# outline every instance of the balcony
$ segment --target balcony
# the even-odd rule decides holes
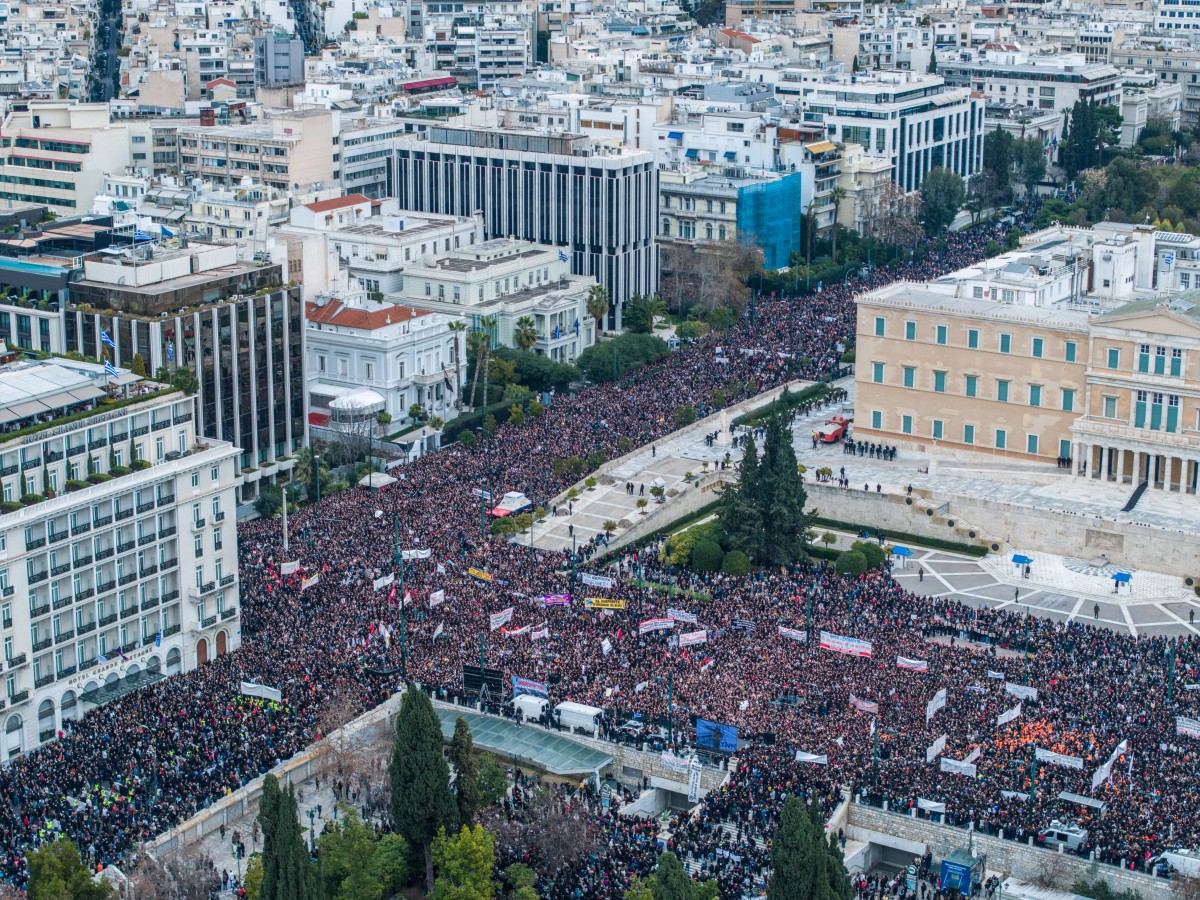
[[[0,625],[4,629],[11,629],[13,626],[13,619],[10,617],[5,617]]]
[[[233,607],[222,611],[221,616],[222,620],[228,620],[233,618],[237,613],[237,607]]]
[[[29,692],[27,689],[14,693],[10,700],[10,705],[14,706],[20,703],[26,702],[29,698]]]
[[[75,602],[81,602],[85,600],[90,599],[96,594],[96,589],[92,587],[82,588],[78,593],[75,594]]]
[[[8,660],[7,665],[10,671],[25,664],[28,658],[26,653],[23,652],[15,655]]]
[[[164,572],[177,567],[178,563],[178,558],[171,558],[163,561],[160,568]]]
[[[174,503],[175,499],[174,494],[164,496],[160,496],[157,500],[157,505],[160,507]]]
[[[133,507],[130,508],[116,511],[115,516],[116,521],[121,521],[130,518],[134,513]]]
[[[137,572],[131,572],[118,577],[118,583],[120,586],[124,586],[134,582],[137,580]]]
[[[99,621],[99,627],[103,628],[117,621],[118,617],[116,613],[112,613],[103,617]]]
[[[202,518],[198,518],[193,520],[192,525],[192,531],[198,531],[202,529],[206,526],[206,521]]]
[[[132,437],[136,438],[137,437],[142,436],[150,432],[149,426],[142,426],[140,427],[135,427],[132,431]]]
[[[68,447],[66,452],[68,457],[74,457],[86,451],[86,445],[80,444],[79,446],[73,447]]]
[[[215,614],[206,618],[201,622],[201,628],[206,628],[210,627],[216,623],[218,618]]]
[[[35,679],[35,688],[39,689],[53,683],[56,677],[52,674],[47,674]]]
[[[16,464],[0,468],[0,476],[7,476],[15,474],[18,472],[19,468]]]
[[[59,610],[72,605],[75,601],[73,595],[67,595],[54,600],[53,605],[55,610]]]
[[[178,529],[174,526],[168,526],[159,532],[159,539],[164,540],[175,535]]]
[[[221,586],[224,587],[231,585],[236,581],[236,574],[228,574],[221,577],[220,582]]]
[[[26,550],[33,550],[38,549],[46,545],[47,542],[45,538],[36,538],[28,541],[26,545]]]
[[[55,639],[55,643],[63,643],[72,639],[76,636],[74,630],[67,630],[59,633]]]
[[[160,602],[160,598],[149,598],[141,604],[141,611],[145,612],[158,606]]]
[[[38,459],[27,460],[22,463],[21,466],[22,471],[27,471],[38,467],[42,465],[42,461],[39,457]]]
[[[56,462],[62,460],[65,454],[61,451],[46,451],[45,458],[47,463]]]
[[[71,530],[71,536],[77,536],[89,532],[92,527],[91,523],[86,522],[75,526]]]
[[[50,603],[48,603],[39,607],[31,608],[31,613],[30,611],[31,618],[36,618],[48,614],[51,609]]]
[[[166,628],[163,633],[164,637],[169,637],[179,633],[181,629],[181,625],[177,623]]]
[[[73,566],[76,568],[81,568],[92,564],[94,558],[90,555],[86,555],[78,558],[73,561]]]
[[[64,540],[69,536],[69,532],[64,529],[63,531],[49,534],[48,539],[49,543],[55,543]]]
[[[114,555],[115,551],[113,547],[108,547],[96,551],[95,558],[97,562],[110,558]]]
[[[178,600],[180,596],[180,590],[175,589],[163,595],[162,600],[164,604]]]
[[[161,421],[153,423],[152,428],[153,431],[160,431],[170,427],[172,421],[168,420]]]
[[[150,577],[158,572],[158,565],[152,565],[140,570],[139,575],[142,578]]]
[[[94,450],[102,448],[108,445],[107,439],[101,439],[90,441],[87,446],[89,450]]]
[[[113,522],[113,518],[110,514],[109,516],[98,517],[94,519],[93,523],[94,527],[99,528],[107,526]]]
[[[191,413],[187,413],[174,417],[173,424],[177,425],[185,423],[192,420],[193,417]]]
[[[34,573],[28,576],[28,580],[29,584],[36,584],[46,580],[49,576],[49,571],[43,571],[38,573]]]
[[[127,441],[129,436],[127,432],[125,433],[112,435],[111,440],[112,445],[115,446],[122,444]],[[107,445],[108,441],[101,441],[101,446]]]
[[[155,508],[155,504],[153,500],[141,503],[139,503],[136,508],[137,513],[140,514],[153,510]]]
[[[218,511],[213,514],[214,523],[215,522],[219,523],[224,521],[226,516],[224,511]]]
[[[32,652],[36,653],[48,648],[52,645],[54,639],[48,637],[35,642],[32,646]]]
[[[116,587],[116,580],[110,580],[97,584],[96,591],[102,594],[112,590]]]
[[[142,536],[138,538],[137,545],[140,546],[145,546],[157,542],[157,537],[153,532]]]
[[[135,548],[136,546],[136,541],[128,541],[117,544],[117,553],[124,553]]]
[[[15,590],[15,586],[4,586],[0,591],[3,597],[6,598],[13,596]]]
[[[54,729],[39,731],[39,743],[45,743],[53,739],[57,735]]]
[[[94,621],[90,621],[79,625],[77,632],[80,637],[81,637],[97,629],[97,623]]]
[[[71,567],[70,562],[51,567],[50,572],[51,576],[57,576],[70,571]]]

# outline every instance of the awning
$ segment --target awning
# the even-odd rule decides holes
[[[74,398],[76,402],[86,402],[95,399],[106,397],[107,393],[100,389],[92,386],[70,389],[68,393]]]
[[[1034,561],[1029,557],[1019,554],[1015,554],[1012,558],[1012,563],[1019,565],[1025,565],[1030,564]]]
[[[79,402],[68,392],[61,392],[50,396],[41,398],[38,402],[40,402],[51,409],[56,410],[61,409]]]
[[[892,551],[893,555],[904,557],[908,557],[912,555],[912,551],[908,548],[901,546],[895,546]]]
[[[1130,573],[1118,572],[1113,577],[1113,581],[1120,583],[1129,583],[1133,577]]]
[[[811,153],[818,154],[836,150],[836,145],[832,142],[826,140],[821,142],[816,142],[811,144],[805,145],[805,149]]]
[[[36,400],[10,406],[9,410],[15,417],[19,419],[41,414],[48,411],[48,407],[38,401]]]
[[[737,156],[736,151],[728,151],[723,154],[726,159],[732,159],[736,160]]]
[[[697,158],[699,153],[698,149],[692,148],[687,150],[685,154],[687,158],[693,159]]]
[[[683,133],[675,131],[671,131],[667,135],[669,139],[678,140],[682,140],[683,136]]]

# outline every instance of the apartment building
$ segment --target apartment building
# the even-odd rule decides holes
[[[60,216],[88,211],[101,188],[106,173],[123,171],[130,163],[130,142],[124,124],[110,124],[107,103],[86,104],[73,101],[32,101],[25,110],[12,110],[4,119],[3,138],[0,142],[0,200],[44,204]]]
[[[227,443],[197,436],[193,398],[125,371],[109,378],[101,365],[58,360],[14,363],[0,368],[0,551],[0,627],[3,635],[4,683],[0,759],[8,760],[52,739],[88,711],[168,676],[191,670],[240,646],[235,526],[236,449]]]
[[[1160,82],[1180,85],[1183,92],[1182,101],[1182,126],[1189,127],[1200,124],[1200,46],[1192,46],[1191,38],[1170,35],[1139,37],[1125,43],[1112,51],[1112,63],[1126,69],[1131,68],[1144,69],[1154,72]]]
[[[592,276],[607,289],[612,302],[610,326],[620,330],[622,304],[634,293],[654,294],[658,281],[658,263],[655,243],[658,187],[654,156],[650,152],[598,147],[587,137],[566,133],[548,133],[511,129],[478,130],[433,125],[422,139],[411,139],[397,150],[396,196],[402,208],[462,216],[483,210],[487,239],[511,237],[566,249],[572,273]]]
[[[255,85],[262,87],[273,88],[304,83],[304,49],[302,41],[288,35],[270,31],[253,39]]]
[[[1078,100],[1087,100],[1097,104],[1120,104],[1122,75],[1114,65],[1102,62],[1089,62],[1084,55],[1059,53],[1031,54],[1016,44],[993,43],[979,50],[961,49],[939,61],[939,72],[945,77],[947,84],[967,88],[982,94],[992,103],[1017,103],[1037,110],[1058,111],[1072,108]]]

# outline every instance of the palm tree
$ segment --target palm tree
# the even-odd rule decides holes
[[[455,410],[461,413],[462,405],[461,357],[459,335],[467,330],[467,323],[456,318],[448,323],[448,329],[452,333],[454,344],[454,354],[456,366],[455,395]]]
[[[847,196],[847,190],[839,185],[832,188],[829,194],[829,199],[834,205],[833,209],[832,230],[832,260],[835,265],[837,264],[837,238],[838,218],[840,202]]]
[[[649,311],[651,315],[651,332],[653,332],[655,318],[666,318],[669,314],[666,302],[659,294],[656,293],[649,298]]]
[[[483,398],[485,407],[488,401],[492,335],[494,335],[498,320],[495,314],[481,318],[481,325],[486,335],[485,351],[483,362],[484,369],[483,373],[484,393]]]
[[[529,351],[537,341],[538,337],[535,320],[529,316],[522,316],[516,321],[513,339],[518,348],[523,351]]]
[[[609,309],[609,299],[607,290],[601,285],[596,284],[589,289],[586,305],[587,312],[596,320],[596,343],[599,343],[602,321]]]
[[[806,254],[806,267],[811,271],[813,250],[815,231],[815,217],[814,212],[817,206],[817,199],[814,195],[807,206],[805,213],[807,253]]]
[[[475,368],[472,380],[470,406],[475,407],[476,390],[478,383],[484,355],[488,353],[490,342],[488,336],[479,330],[472,330],[467,336],[466,342],[468,350],[472,355],[475,361]]]

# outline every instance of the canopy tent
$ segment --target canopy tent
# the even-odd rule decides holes
[[[1032,558],[1019,554],[1015,554],[1012,558],[1012,562],[1017,565],[1027,565],[1033,562]]]

